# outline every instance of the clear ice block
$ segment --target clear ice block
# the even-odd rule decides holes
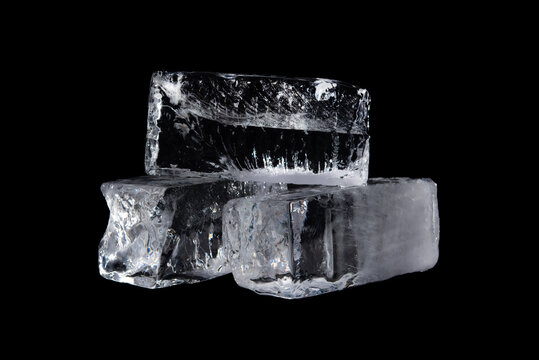
[[[232,200],[223,208],[223,236],[229,247],[232,272],[237,283],[241,286],[262,294],[286,298],[298,298],[317,295],[375,281],[383,280],[397,275],[430,269],[436,264],[438,257],[439,223],[436,185],[431,179],[419,179],[396,178],[392,179],[372,179],[367,186],[343,188],[322,186],[316,187],[311,186],[269,197],[255,197]]]
[[[152,75],[149,102],[148,126],[145,165],[147,174],[153,175],[188,172],[221,173],[240,180],[264,181],[270,175],[274,181],[302,184],[360,185],[365,183],[368,175],[369,143],[368,127],[369,95],[365,89],[335,80],[287,78],[269,76],[239,75],[197,72],[157,72]]]
[[[104,183],[101,188],[110,210],[110,216],[107,228],[99,246],[99,269],[102,276],[108,279],[132,284],[148,288],[164,287],[182,283],[191,283],[213,278],[230,272],[226,254],[223,248],[221,228],[222,207],[228,200],[244,196],[277,192],[286,189],[286,185],[281,185],[223,180],[212,176],[201,178],[193,177],[145,176],[135,178]]]

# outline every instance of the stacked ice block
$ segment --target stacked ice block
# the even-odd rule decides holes
[[[155,72],[151,80],[145,165],[148,176],[108,182],[101,186],[110,210],[110,219],[99,249],[99,269],[105,278],[150,288],[197,282],[232,273],[238,285],[259,293],[287,298],[298,298],[320,294],[433,267],[438,259],[438,221],[436,185],[432,180],[399,178],[367,180],[369,152],[368,115],[370,100],[367,90],[338,81],[322,79],[297,79],[277,77],[190,72]]]

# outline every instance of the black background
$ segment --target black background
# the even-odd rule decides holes
[[[392,17],[379,16],[376,20],[348,9],[325,14],[323,10],[316,16],[298,16],[285,11],[263,12],[264,16],[243,16],[225,13],[207,19],[202,13],[168,14],[158,13],[171,21],[161,23],[152,12],[141,23],[96,17],[78,40],[68,44],[67,54],[57,65],[78,70],[73,80],[82,80],[83,88],[67,86],[74,98],[73,122],[66,125],[71,135],[61,140],[82,167],[75,166],[76,191],[66,190],[68,199],[84,205],[67,215],[71,219],[65,242],[70,254],[66,271],[59,285],[63,290],[61,298],[43,292],[43,301],[54,303],[50,311],[54,317],[67,317],[66,330],[95,327],[100,335],[112,342],[116,336],[127,337],[131,343],[147,342],[148,333],[155,338],[154,346],[168,346],[169,341],[195,346],[213,346],[209,338],[257,344],[301,343],[300,337],[308,339],[311,345],[347,344],[351,348],[360,347],[365,339],[392,336],[412,339],[408,346],[413,350],[426,341],[448,340],[446,329],[456,329],[455,342],[473,341],[476,326],[489,317],[480,296],[487,288],[485,269],[475,268],[472,248],[476,247],[480,227],[475,226],[478,199],[469,195],[475,191],[461,174],[471,177],[481,165],[481,155],[467,152],[474,138],[470,136],[484,119],[468,120],[474,115],[470,108],[481,66],[475,55],[482,43],[478,34],[464,31],[474,19],[437,12],[425,17],[411,8],[405,13],[394,12]],[[286,300],[258,295],[236,285],[231,275],[198,284],[151,290],[105,280],[99,276],[97,264],[98,243],[107,225],[108,209],[98,187],[105,181],[143,175],[148,92],[151,73],[156,70],[199,71],[329,78],[352,83],[368,89],[372,98],[370,117],[371,142],[369,177],[429,177],[437,183],[441,225],[439,262],[433,269],[316,297],[297,300]]]

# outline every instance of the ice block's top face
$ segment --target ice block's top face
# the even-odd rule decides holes
[[[155,72],[151,81],[146,159],[146,171],[152,175],[185,170],[208,173],[215,172],[249,172],[249,176],[258,170],[263,169],[276,173],[299,172],[318,174],[334,171],[332,175],[348,177],[350,172],[361,172],[361,178],[353,183],[357,184],[365,181],[368,158],[368,114],[370,99],[368,92],[356,86],[338,81],[323,79],[299,79],[268,76],[242,75],[190,72]],[[243,180],[261,180],[256,178],[237,177]]]
[[[142,176],[106,182],[101,187],[108,187],[116,185],[119,186],[131,186],[142,189],[147,188],[161,188],[165,189],[177,187],[189,186],[197,184],[201,184],[215,182],[221,180],[217,174],[209,174],[206,176],[200,176],[196,174],[182,174],[182,176],[158,176],[160,177],[152,176]]]

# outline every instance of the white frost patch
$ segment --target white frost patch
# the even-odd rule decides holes
[[[319,101],[325,101],[332,97],[336,97],[335,91],[334,90],[337,86],[337,84],[329,80],[323,79],[318,79],[318,80],[314,82],[315,88],[315,98]]]
[[[160,87],[170,100],[170,104],[177,105],[184,100],[184,95],[182,92],[182,84],[183,74],[178,74],[177,81],[173,82],[171,78],[165,78],[162,76],[155,76],[153,80],[156,85]]]
[[[181,123],[174,123],[174,128],[180,131],[183,138],[190,132],[190,128],[185,124]]]
[[[358,89],[358,92],[357,90],[358,95],[360,95],[362,99],[366,96],[367,92],[367,90],[365,89]]]

